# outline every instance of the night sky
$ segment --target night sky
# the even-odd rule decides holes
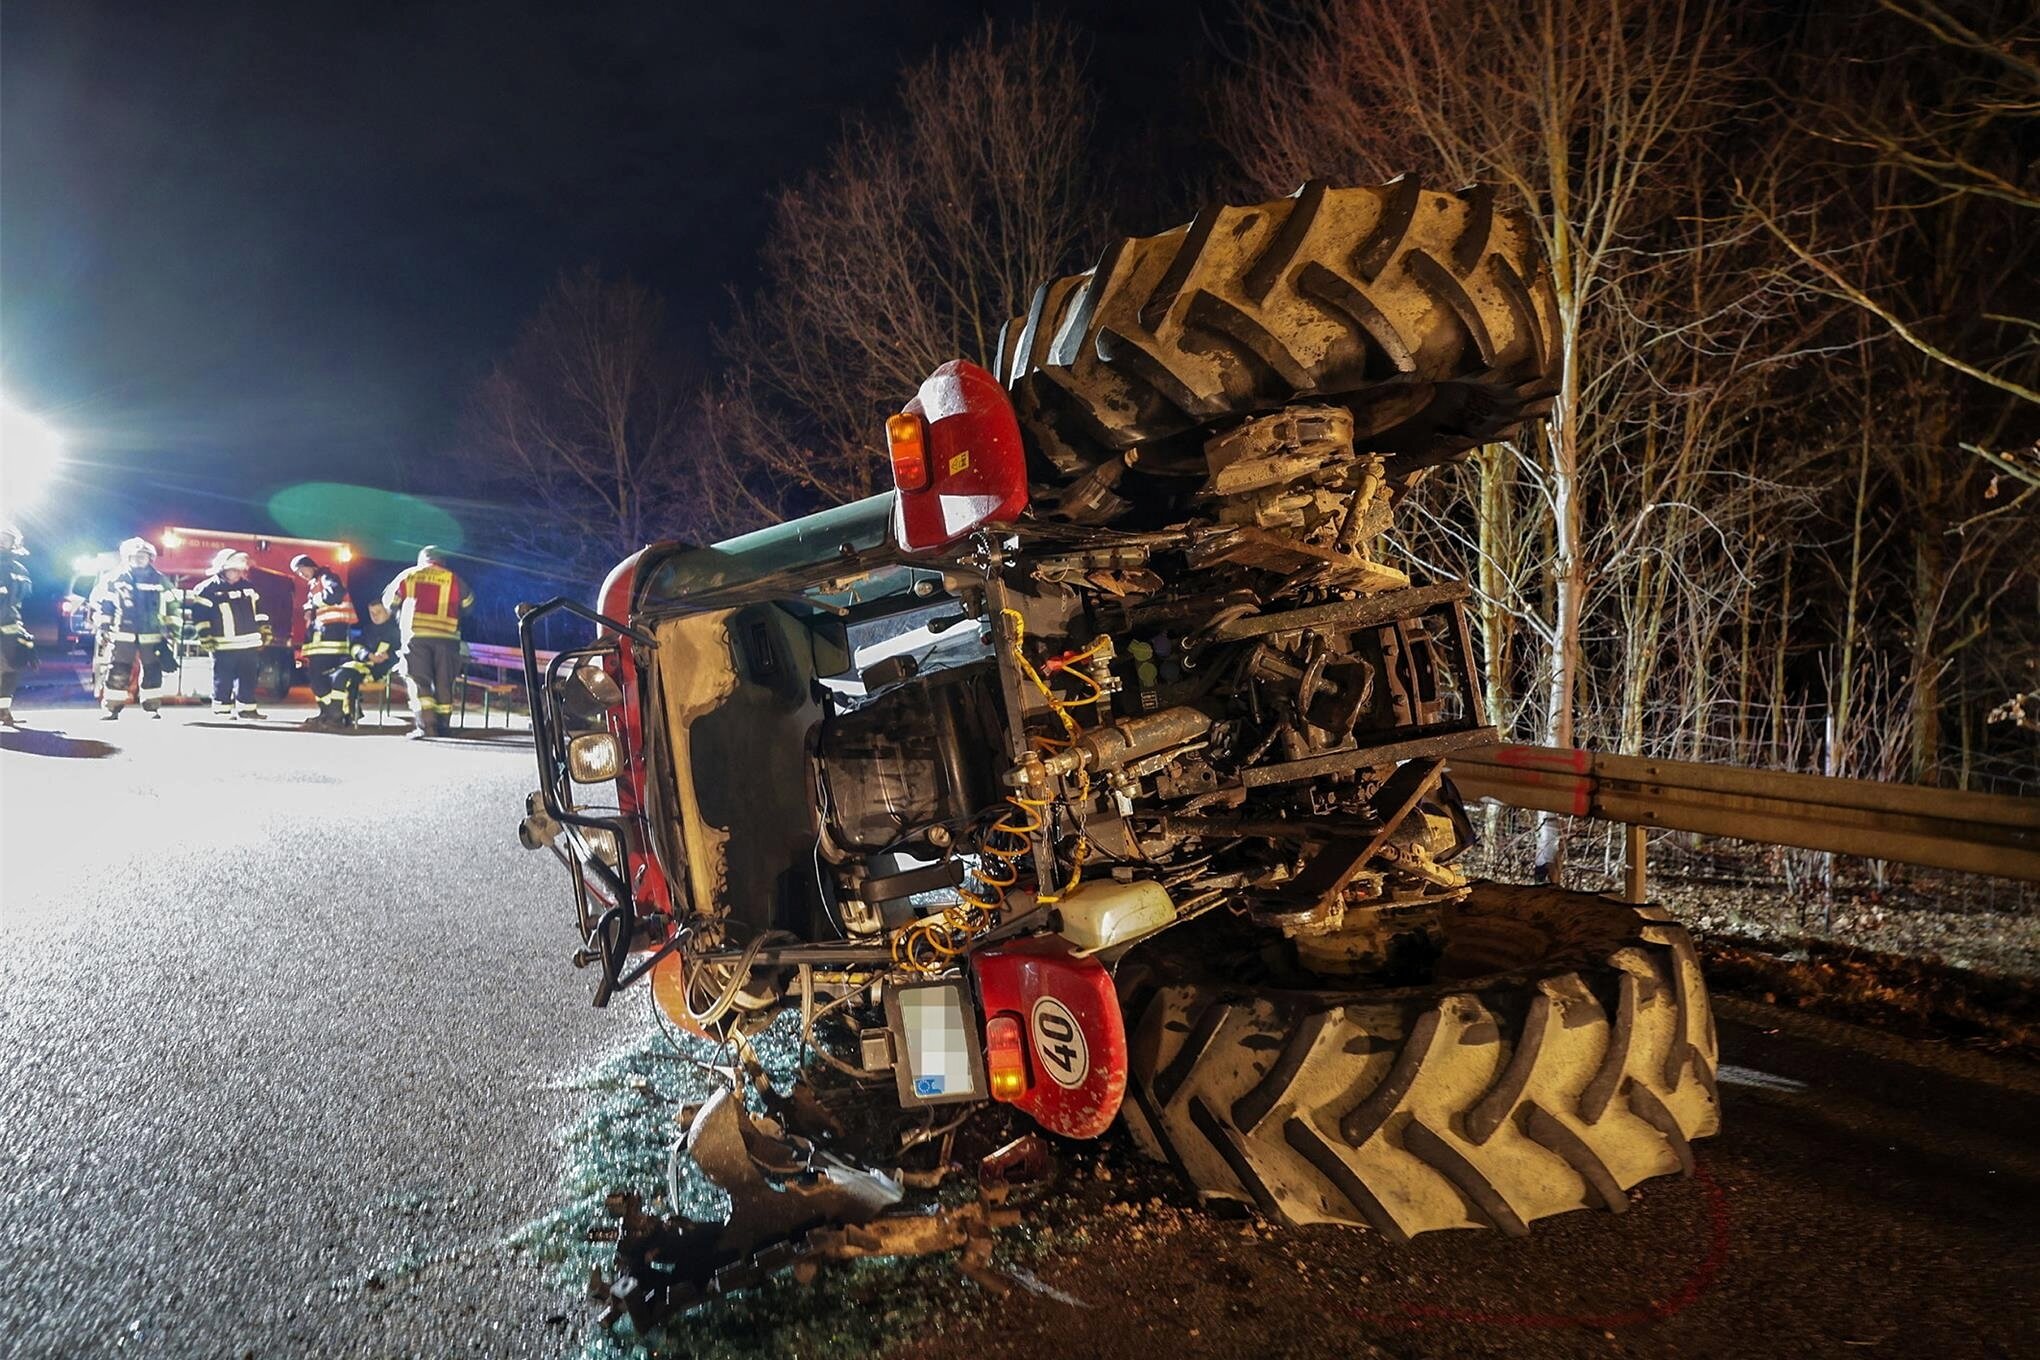
[[[681,343],[704,348],[732,287],[751,287],[769,191],[818,163],[847,112],[883,109],[899,67],[995,18],[1009,21],[1037,7],[880,0],[768,5],[425,3],[159,5],[7,0],[0,28],[0,386],[68,431],[78,452],[71,480],[30,523],[52,550],[103,545],[130,520],[265,527],[269,492],[305,480],[347,481],[425,493],[441,489],[432,461],[452,438],[460,402],[560,270],[592,261],[663,290]],[[1108,129],[1173,127],[1178,150],[1200,135],[1194,69],[1213,58],[1196,11],[1165,5],[1048,5],[1087,33]]]

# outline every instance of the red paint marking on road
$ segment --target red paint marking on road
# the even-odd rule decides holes
[[[1446,1322],[1545,1330],[1581,1328],[1611,1331],[1669,1319],[1692,1305],[1713,1285],[1725,1263],[1729,1249],[1730,1225],[1725,1192],[1703,1166],[1696,1166],[1694,1176],[1706,1196],[1709,1243],[1707,1255],[1686,1281],[1667,1299],[1649,1301],[1641,1307],[1608,1314],[1503,1313],[1416,1304],[1403,1305],[1399,1313],[1380,1313],[1358,1309],[1347,1310],[1360,1321],[1415,1330],[1429,1323]]]

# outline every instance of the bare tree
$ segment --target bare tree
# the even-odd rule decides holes
[[[700,474],[696,372],[676,359],[666,343],[662,303],[652,292],[630,280],[607,280],[589,266],[561,276],[520,333],[513,349],[470,394],[459,461],[476,500],[494,510],[498,537],[514,545],[527,560],[551,565],[568,580],[597,581],[611,564],[652,539],[712,530],[719,506],[702,501],[707,482]]]
[[[1380,0],[1329,0],[1298,15],[1278,0],[1246,0],[1253,49],[1226,99],[1226,136],[1238,160],[1273,190],[1316,176],[1380,178],[1412,168],[1457,182],[1497,181],[1532,213],[1551,265],[1565,355],[1554,411],[1529,467],[1550,528],[1548,643],[1540,736],[1551,745],[1573,745],[1589,576],[1581,525],[1586,463],[1610,452],[1591,429],[1583,339],[1599,324],[1615,277],[1631,262],[1632,239],[1655,213],[1654,187],[1669,160],[1691,151],[1719,115],[1729,76],[1721,8],[1713,3],[1647,3],[1640,0],[1452,0],[1419,6]],[[1549,818],[1539,826],[1540,871],[1556,877],[1561,854],[1560,825]]]
[[[1877,0],[1876,8],[1896,21],[1872,32],[1896,54],[1875,64],[1875,79],[1813,76],[1801,90],[1801,132],[1835,152],[1822,160],[1858,182],[1793,216],[1776,210],[1777,186],[1766,184],[1748,206],[1801,270],[1807,286],[1859,308],[1925,360],[2031,407],[2040,406],[2040,308],[2033,293],[2031,237],[2040,220],[2040,167],[2032,153],[2040,127],[2040,26],[2030,6],[1984,1],[1943,6],[1935,0]],[[2012,224],[1997,265],[1970,256],[1962,282],[1989,280],[1981,307],[1952,305],[1970,298],[1921,298],[1910,277],[1884,272],[1883,239],[1917,229],[1916,217],[1937,225],[1987,215]],[[2027,450],[1971,444],[1964,447],[2002,474],[2040,490],[2040,463]],[[1877,205],[1875,215],[1860,214],[1867,202]]]
[[[1855,315],[1873,341],[1862,356],[1856,412],[1865,440],[1856,469],[1841,655],[1833,668],[1840,748],[1860,696],[1906,721],[1911,778],[1929,783],[1943,776],[1944,726],[1952,705],[1967,769],[1973,710],[1991,705],[1947,690],[1950,676],[2005,673],[1986,653],[2011,644],[2034,573],[2030,534],[2040,521],[2040,462],[2031,451],[2040,405],[2040,301],[2034,289],[2040,181],[2030,150],[2040,123],[2040,65],[2032,57],[2036,28],[2029,7],[1929,0],[1876,0],[1847,38],[1817,33],[1786,71],[1793,88],[1798,152],[1740,186],[1744,205],[1776,245],[1781,278]],[[1902,624],[1876,637],[1859,622],[1857,600],[1873,592],[1904,607],[1884,612]],[[1855,676],[1873,662],[1879,675],[1903,676],[1908,692],[1901,698],[1865,693]],[[1865,647],[1895,652],[1894,662],[1860,653]]]
[[[763,255],[767,284],[718,338],[726,369],[708,401],[713,435],[723,455],[749,468],[761,516],[790,493],[796,500],[842,502],[879,490],[886,466],[879,435],[883,417],[909,398],[934,366],[959,356],[990,364],[999,326],[1100,229],[1084,185],[1089,109],[1075,37],[1059,23],[1036,21],[1003,35],[993,29],[906,72],[895,118],[851,121],[821,171],[778,195]]]

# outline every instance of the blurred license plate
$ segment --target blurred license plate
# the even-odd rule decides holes
[[[986,1093],[982,1054],[973,1006],[965,983],[961,979],[888,987],[885,998],[888,1022],[894,1033],[898,1058],[895,1068],[900,1100],[906,1106],[941,1104],[983,1099]]]

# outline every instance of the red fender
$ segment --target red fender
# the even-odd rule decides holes
[[[1045,936],[992,947],[972,955],[972,966],[985,1020],[1007,1014],[1017,1019],[1025,1033],[1030,1082],[1025,1092],[1011,1102],[1051,1133],[1080,1139],[1102,1135],[1117,1115],[1127,1084],[1128,1057],[1123,1018],[1111,976],[1095,958],[1075,956],[1073,945],[1057,936]]]

